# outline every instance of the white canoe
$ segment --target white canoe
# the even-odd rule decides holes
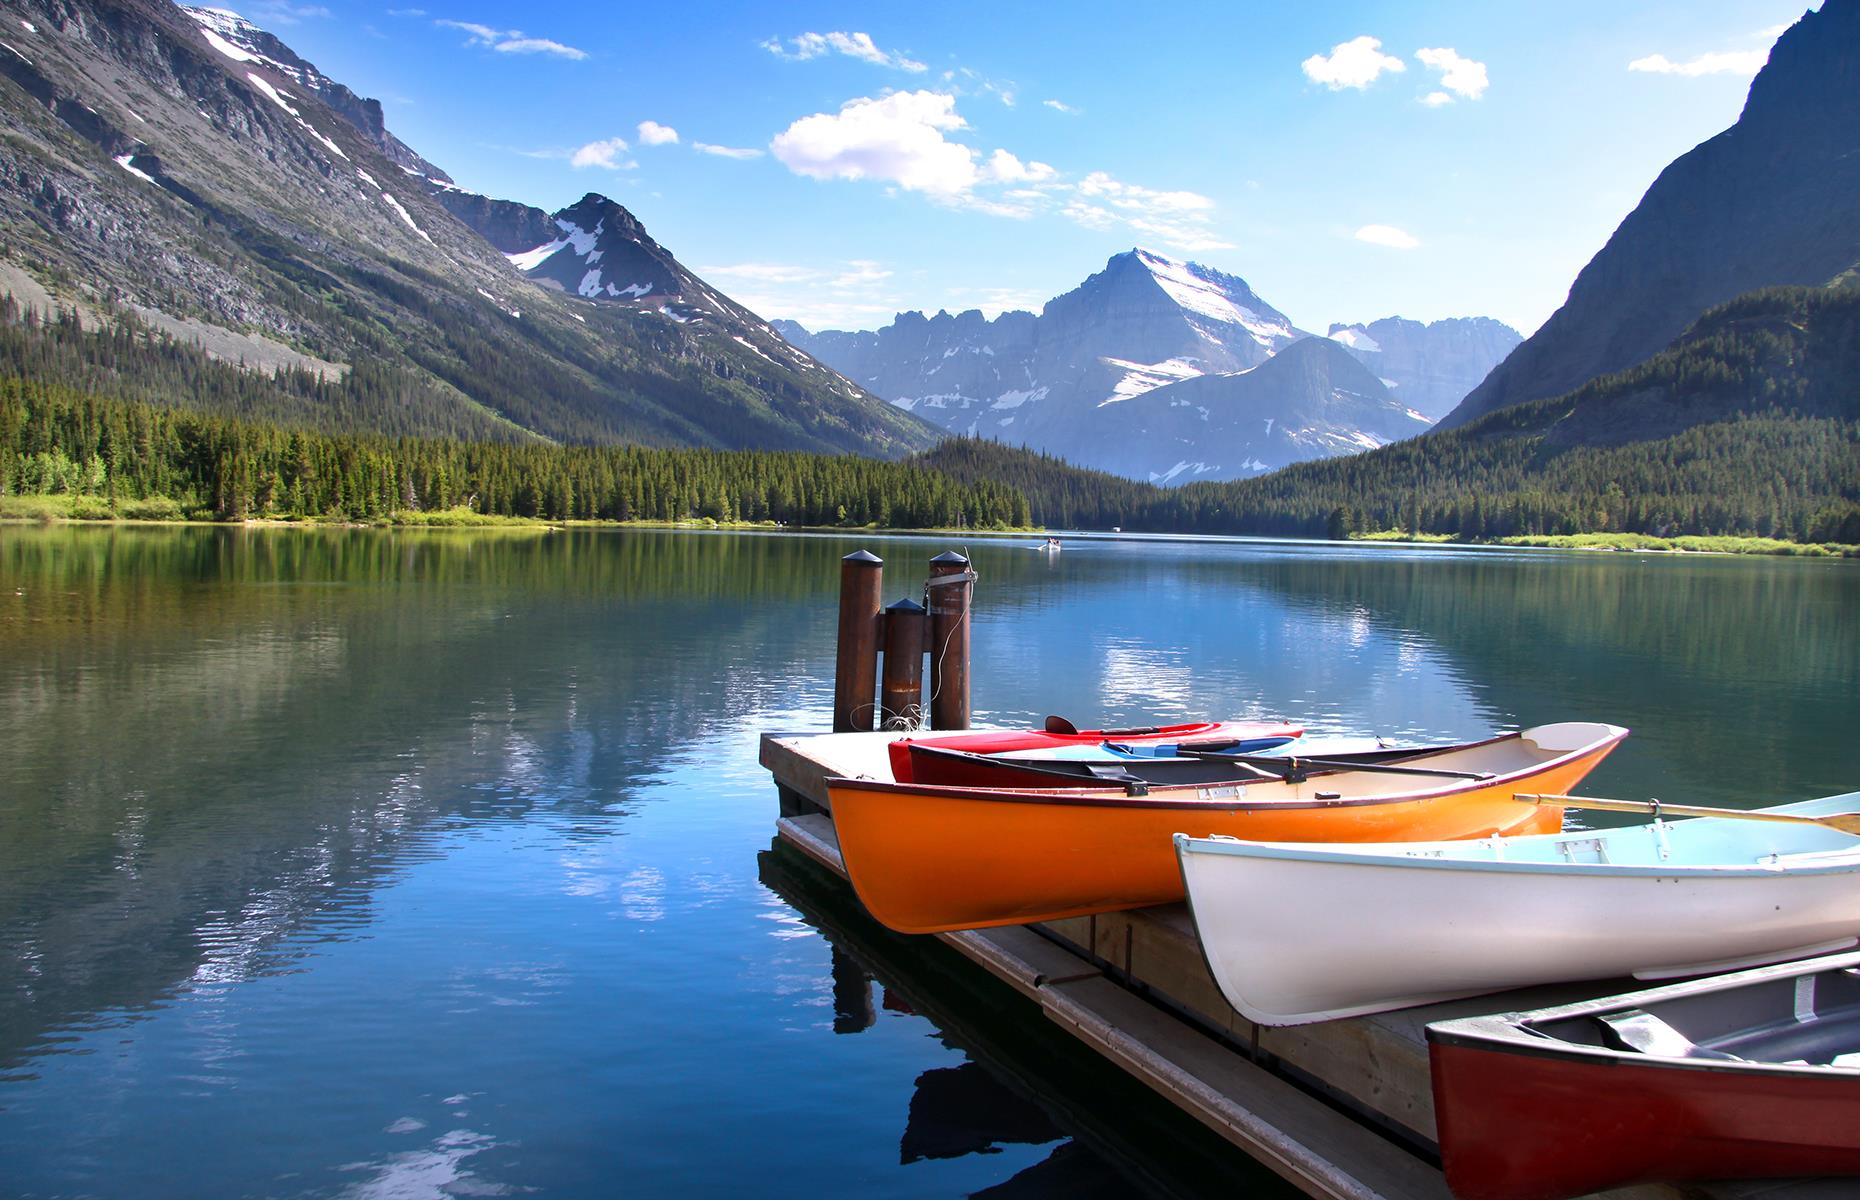
[[[1447,842],[1336,844],[1174,837],[1188,897],[1212,974],[1234,1008],[1261,1025],[1290,1025],[1352,1016],[1542,983],[1633,975],[1647,979],[1709,973],[1840,950],[1860,944],[1860,840],[1821,826],[1709,817],[1605,830]],[[1860,811],[1860,792],[1763,810],[1812,816]]]

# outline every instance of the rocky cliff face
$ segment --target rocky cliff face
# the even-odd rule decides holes
[[[0,262],[69,306],[140,313],[160,329],[197,331],[203,345],[247,345],[256,336],[340,372],[361,362],[434,399],[414,432],[899,453],[930,444],[935,432],[785,345],[762,322],[705,287],[698,311],[578,290],[588,263],[573,280],[545,271],[533,278],[505,256],[564,236],[555,220],[464,192],[385,129],[379,106],[331,80],[273,36],[222,10],[182,10],[165,0],[15,0],[0,47]],[[676,265],[623,208],[593,196],[585,201],[615,258],[636,252]],[[684,271],[678,285],[687,294],[702,283]],[[348,411],[346,421],[367,425],[371,414]],[[470,224],[434,194],[479,219]]]
[[[1363,325],[1331,325],[1329,334],[1389,387],[1397,400],[1430,421],[1437,421],[1453,409],[1476,385],[1523,340],[1517,331],[1492,318],[1453,318],[1427,323],[1392,316]]]
[[[1641,362],[1676,339],[1704,310],[1766,285],[1823,285],[1860,265],[1860,0],[1826,0],[1819,12],[1808,12],[1780,38],[1754,82],[1737,124],[1671,163],[1575,282],[1566,303],[1441,423],[1455,427],[1497,408],[1566,392],[1597,376]]]

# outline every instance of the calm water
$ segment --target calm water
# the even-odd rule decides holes
[[[660,533],[497,534],[0,528],[0,1194],[24,1196],[371,1196],[692,1194],[1119,1195],[1150,1190],[1280,1195],[1215,1152],[1194,1126],[1088,1062],[962,964],[874,931],[785,856],[769,855],[776,796],[755,758],[758,730],[826,727],[839,556],[865,545],[888,560],[888,599],[913,591],[943,540]],[[1590,780],[1592,792],[1751,806],[1860,788],[1860,568],[1848,563],[1079,540],[1055,557],[978,541],[977,720],[1025,723],[1053,710],[1084,724],[1282,715],[1321,731],[1451,739],[1569,717],[1612,720],[1636,732]]]

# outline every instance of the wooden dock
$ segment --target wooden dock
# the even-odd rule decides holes
[[[1437,1164],[1434,1115],[1424,1027],[1448,1017],[1535,1007],[1629,990],[1633,981],[1528,990],[1366,1017],[1288,1028],[1258,1027],[1229,1007],[1209,974],[1185,905],[1170,905],[1032,925],[933,935],[1031,1000],[1057,1026],[1310,1195],[1353,1200],[1445,1200],[1450,1195]],[[824,781],[831,776],[890,779],[884,748],[895,733],[764,734],[760,762],[773,773],[780,797],[779,837],[833,873],[844,876]],[[1720,1200],[1761,1196],[1769,1200],[1822,1200],[1853,1193],[1853,1184],[1778,1181],[1679,1188],[1657,1185],[1610,1191],[1609,1200]]]

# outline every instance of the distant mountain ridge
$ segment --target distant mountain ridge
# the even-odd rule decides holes
[[[1139,248],[1110,257],[1104,269],[1034,313],[1014,310],[989,320],[973,309],[960,314],[905,312],[880,331],[811,333],[793,322],[772,322],[781,335],[875,393],[955,433],[998,438],[1130,477],[1165,482],[1243,477],[1312,457],[1356,452],[1418,433],[1465,392],[1443,396],[1460,381],[1469,389],[1519,338],[1496,321],[1376,323],[1391,342],[1386,351],[1359,326],[1331,341],[1311,338],[1238,277]],[[1271,371],[1264,368],[1293,346],[1304,347],[1293,363]],[[1431,412],[1423,416],[1405,390],[1412,386]]]
[[[806,450],[897,456],[932,443],[934,430],[789,347],[761,321],[691,275],[619,205],[591,195],[566,212],[589,221],[576,237],[606,261],[593,264],[571,243],[525,270],[507,258],[566,237],[556,220],[531,208],[469,193],[385,129],[380,106],[330,79],[273,35],[227,10],[181,8],[162,0],[19,0],[0,49],[0,102],[10,135],[0,141],[0,288],[29,308],[78,307],[97,314],[124,313],[234,360],[312,366],[332,382],[327,417],[339,427],[458,436]],[[593,269],[629,271],[649,261],[665,289],[650,296],[582,286]]]
[[[1759,287],[1822,284],[1853,273],[1860,262],[1860,0],[1826,0],[1783,33],[1754,81],[1738,123],[1669,164],[1575,281],[1563,306],[1441,422],[1453,428],[1504,406],[1562,394],[1601,374],[1632,366],[1666,347],[1706,310]]]
[[[1453,409],[1492,369],[1523,341],[1520,333],[1492,317],[1452,318],[1426,323],[1392,316],[1363,325],[1332,324],[1327,336],[1340,343],[1391,388],[1400,402],[1434,422]]]

